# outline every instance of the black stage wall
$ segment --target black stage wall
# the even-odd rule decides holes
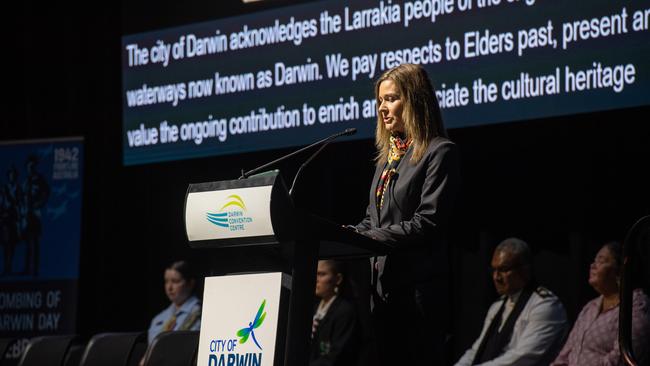
[[[181,220],[184,195],[188,183],[237,178],[241,168],[250,169],[292,150],[244,154],[234,159],[208,158],[123,168],[121,154],[120,35],[242,13],[250,9],[236,1],[201,4],[197,1],[177,3],[167,2],[129,4],[129,13],[109,1],[85,6],[25,2],[12,14],[4,13],[5,53],[5,114],[0,124],[2,140],[73,136],[86,137],[86,176],[84,198],[78,329],[85,337],[102,331],[145,330],[151,317],[167,305],[162,286],[162,271],[168,262],[182,257],[196,260],[206,273],[224,273],[237,269],[225,254],[191,251],[186,244]],[[462,150],[463,191],[455,213],[452,237],[453,252],[450,260],[453,265],[453,349],[457,355],[477,336],[486,308],[495,296],[486,270],[493,247],[504,237],[515,235],[527,240],[534,249],[537,278],[560,296],[573,320],[584,303],[596,295],[587,284],[588,265],[599,246],[607,239],[621,239],[635,219],[650,212],[650,180],[647,173],[650,159],[649,107],[645,107],[449,131]],[[316,213],[342,223],[356,223],[364,213],[372,170],[373,144],[368,140],[332,145],[306,170],[298,202]],[[300,156],[280,167],[288,182],[302,161]],[[270,5],[253,5],[253,10],[288,3],[276,1]]]

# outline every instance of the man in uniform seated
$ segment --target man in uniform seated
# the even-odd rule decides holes
[[[488,366],[511,365],[519,366],[526,365],[547,365],[553,360],[563,341],[567,328],[566,314],[563,306],[557,297],[548,290],[535,284],[532,278],[532,254],[527,244],[518,238],[509,238],[500,243],[494,251],[491,266],[493,282],[500,297],[489,309],[480,336],[458,361],[455,366],[483,365]]]

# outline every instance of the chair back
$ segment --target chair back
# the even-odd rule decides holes
[[[131,354],[131,356],[129,362],[129,366],[142,366],[141,361],[143,361],[146,350],[148,345],[146,341],[144,342],[137,342]],[[195,366],[197,365],[192,365]]]
[[[63,366],[79,366],[81,358],[86,347],[85,343],[77,342],[73,342],[68,350],[63,363]]]
[[[155,338],[145,354],[145,366],[190,366],[196,354],[199,340],[199,331],[172,331],[161,333]]]
[[[4,356],[4,355],[9,347],[16,339],[14,338],[0,338],[0,356]]]
[[[17,366],[62,366],[67,352],[75,337],[75,335],[60,335],[56,336],[44,336],[31,339],[22,356]]]
[[[92,337],[85,349],[80,362],[80,366],[128,366],[137,344],[146,342],[145,332],[123,332],[121,333],[101,333]]]
[[[6,354],[12,344],[16,342],[18,340],[15,338],[0,338],[0,365],[10,364],[14,365],[16,364],[15,362],[11,363],[11,361],[6,359]]]

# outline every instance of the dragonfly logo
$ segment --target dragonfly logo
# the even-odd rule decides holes
[[[226,201],[217,212],[207,212],[206,217],[209,222],[219,227],[225,228],[231,231],[242,231],[246,229],[246,224],[251,223],[253,219],[245,215],[247,208],[242,198],[237,195],[231,195],[226,198]]]
[[[257,347],[261,350],[263,350],[259,343],[255,335],[255,329],[259,328],[262,324],[267,313],[263,311],[267,300],[263,300],[263,301],[258,310],[253,321],[249,323],[248,327],[242,328],[236,333],[239,338],[240,336],[239,343],[244,344],[248,340],[250,336]]]

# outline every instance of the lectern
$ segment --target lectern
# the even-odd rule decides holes
[[[317,259],[322,258],[356,258],[387,254],[391,248],[323,218],[295,208],[282,179],[277,170],[245,179],[194,184],[189,185],[185,201],[184,221],[189,244],[193,248],[246,248],[254,250],[272,247],[280,250],[288,264],[281,273],[224,276],[206,279],[206,292],[199,348],[198,366],[218,366],[222,364],[304,366],[308,364],[311,323]],[[274,325],[272,341],[260,341],[260,336],[270,322]],[[208,292],[208,284],[217,286]],[[207,310],[222,314],[206,314]],[[218,324],[207,324],[209,319],[213,322]],[[270,293],[277,293],[277,298]]]

